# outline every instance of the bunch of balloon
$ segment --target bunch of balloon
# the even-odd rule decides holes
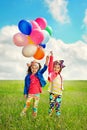
[[[42,60],[40,59],[44,58],[45,54],[46,43],[48,42],[52,34],[52,30],[51,26],[47,25],[47,22],[45,18],[39,17],[34,20],[29,21],[23,20],[19,21],[18,25],[18,29],[21,31],[17,33],[13,36],[13,41],[16,46],[23,47],[22,50],[22,52],[23,56],[28,57],[33,57],[38,60]]]

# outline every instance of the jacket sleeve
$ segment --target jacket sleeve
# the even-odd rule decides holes
[[[29,84],[29,76],[28,74],[25,78],[24,83],[24,96],[26,94],[27,95],[28,94]]]
[[[44,67],[39,71],[42,75],[47,69],[47,65],[44,64]]]
[[[53,70],[53,56],[50,56],[50,58],[48,66],[48,73],[52,72]]]

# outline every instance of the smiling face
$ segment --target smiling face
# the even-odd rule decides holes
[[[59,64],[55,65],[54,65],[53,69],[55,73],[59,73],[61,69]]]
[[[31,66],[31,70],[32,74],[38,73],[37,72],[39,69],[39,64],[36,63]]]

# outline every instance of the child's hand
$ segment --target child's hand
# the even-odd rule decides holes
[[[62,85],[62,90],[64,90],[64,87]]]
[[[46,59],[46,63],[44,64],[48,65],[49,60],[49,56],[47,54]]]
[[[53,55],[53,52],[51,51],[50,50],[50,55],[54,56]]]
[[[27,98],[27,95],[25,93],[24,98]]]

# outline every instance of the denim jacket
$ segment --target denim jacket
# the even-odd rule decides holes
[[[34,75],[40,80],[41,87],[44,87],[46,84],[46,82],[43,76],[43,74],[47,69],[47,65],[43,65],[45,66]],[[24,92],[24,94],[28,95],[28,91],[30,86],[30,81],[31,83],[30,78],[31,73],[29,74],[27,74],[25,78]]]

